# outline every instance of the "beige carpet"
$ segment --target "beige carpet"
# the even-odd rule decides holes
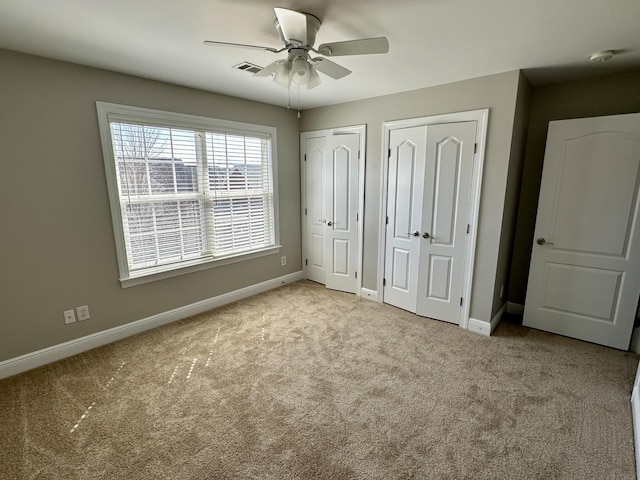
[[[630,394],[638,358],[634,355],[524,328],[504,321],[490,338],[350,295],[331,291],[311,282],[300,282],[112,344],[0,382],[0,478],[7,479],[551,479],[635,479]]]

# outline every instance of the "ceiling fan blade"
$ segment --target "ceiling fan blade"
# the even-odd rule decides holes
[[[255,49],[272,52],[273,53],[278,53],[284,50],[282,49],[277,49],[269,47],[253,45],[226,42],[214,41],[209,41],[207,40],[203,42],[205,45],[214,46],[235,47],[244,48]]]
[[[280,62],[279,67],[276,72],[273,81],[286,88],[290,88],[292,78],[291,71],[291,62],[287,60]]]
[[[314,66],[310,66],[309,78],[307,82],[307,89],[311,89],[316,87],[316,86],[320,85],[321,81],[321,79]]]
[[[316,51],[320,54],[327,56],[363,55],[364,54],[379,54],[388,53],[389,49],[389,44],[386,37],[378,37],[376,38],[371,38],[339,42],[328,43],[320,45]]]
[[[327,59],[323,58],[314,58],[313,61],[313,65],[316,70],[334,79],[339,79],[344,77],[353,72]]]
[[[308,38],[307,35],[307,18],[305,14],[283,8],[274,8],[281,31],[286,43],[294,43],[302,45],[307,45]]]
[[[253,76],[258,77],[266,77],[271,75],[278,70],[283,61],[282,60],[278,60],[268,65],[258,72],[253,75]]]

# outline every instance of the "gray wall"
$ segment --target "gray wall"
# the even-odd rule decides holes
[[[299,140],[299,124],[294,112],[286,109],[81,66],[0,50],[0,217],[2,228],[0,243],[0,361],[144,318],[159,313],[300,270],[301,266]],[[202,271],[125,289],[120,284],[95,104],[97,100],[277,127],[281,254]],[[92,319],[65,326],[62,315],[63,310],[89,304]],[[287,267],[280,267],[280,255],[287,255]]]
[[[487,143],[483,179],[474,281],[470,313],[472,317],[486,321],[490,320],[493,309],[494,288],[503,226],[503,213],[507,180],[512,144],[512,135],[520,77],[519,72],[515,71],[450,84],[305,111],[302,117],[302,131],[308,131],[360,124],[367,125],[367,149],[365,183],[364,251],[363,287],[377,291],[377,277],[380,189],[382,170],[381,139],[383,122],[388,121],[456,112],[490,108]]]
[[[540,86],[533,89],[519,208],[509,286],[508,301],[523,305],[525,301],[529,267],[532,247],[547,131],[549,121],[565,119],[640,112],[640,72],[629,73]]]
[[[494,287],[494,292],[491,316],[494,317],[505,304],[508,297],[508,284],[517,220],[517,213],[519,202],[521,181],[523,169],[532,87],[528,80],[521,72],[518,87],[513,132],[504,203],[504,210],[497,269]],[[499,296],[504,285],[503,296]]]

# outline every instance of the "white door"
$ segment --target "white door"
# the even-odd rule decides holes
[[[640,182],[640,114],[635,114],[550,122],[545,157],[524,315],[524,325],[624,350],[628,349],[640,290],[640,240],[637,229],[638,205],[638,189]]]
[[[384,288],[383,297],[385,302],[412,312],[416,311],[419,256],[421,243],[421,215],[424,196],[424,184],[427,131],[425,126],[390,131],[390,152],[388,173],[387,218]]]
[[[324,284],[329,288],[353,293],[357,291],[358,211],[358,171],[359,163],[358,154],[360,139],[358,134],[338,134],[307,139],[305,144],[306,218],[307,228],[306,251],[307,277],[311,280]]]
[[[384,301],[420,315],[459,324],[460,316],[468,219],[477,121],[422,126],[390,131],[390,148],[387,201],[387,221],[384,283],[383,292]]]
[[[306,200],[305,204],[306,220],[306,275],[308,279],[325,285],[325,269],[326,263],[325,259],[326,223],[326,203],[325,152],[325,137],[307,138],[305,145],[305,184]]]
[[[459,323],[463,285],[465,250],[468,232],[468,220],[476,128],[476,122],[463,122],[458,123],[428,126],[427,135],[427,148],[422,215],[422,227],[423,237],[428,233],[428,238],[422,238],[418,283],[417,314],[455,323]]]

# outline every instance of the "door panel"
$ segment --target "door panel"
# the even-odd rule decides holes
[[[456,221],[458,190],[458,178],[462,156],[460,139],[448,137],[436,146],[436,150],[434,182],[434,198],[432,210],[432,227],[431,232],[433,236],[432,244],[453,246]]]
[[[619,298],[620,289],[623,273],[619,272],[559,264],[550,263],[546,264],[544,297],[541,308],[550,311],[554,311],[571,315],[579,315],[593,319],[612,321]]]
[[[334,224],[334,230],[346,232],[350,230],[350,215],[351,207],[350,203],[351,187],[351,171],[352,151],[347,149],[344,145],[339,145],[333,152],[333,213],[332,217]]]
[[[393,251],[393,257],[391,277],[392,280],[391,287],[404,293],[409,293],[410,283],[410,278],[411,266],[410,261],[412,256],[411,251],[402,249],[395,248]]]
[[[453,258],[449,257],[443,257],[432,255],[430,259],[429,279],[427,297],[432,300],[437,300],[447,302],[451,300],[450,292],[452,265]]]
[[[350,271],[349,252],[349,243],[351,242],[341,239],[335,239],[333,243],[333,274],[339,275],[348,276]]]
[[[640,114],[550,122],[535,233],[535,238],[545,239],[539,244],[534,241],[523,324],[528,326],[626,350],[629,345],[640,289],[640,245],[636,225],[638,214],[638,186],[640,179]]]
[[[457,123],[432,125],[428,126],[424,204],[422,219],[422,232],[429,234],[429,238],[421,240],[420,273],[418,280],[417,314],[453,323],[459,323],[463,283],[465,254],[476,128],[476,122],[461,122]]]
[[[565,142],[565,151],[559,161],[560,177],[557,184],[557,203],[550,234],[554,239],[555,247],[577,252],[619,256],[625,256],[630,230],[631,220],[635,214],[635,208],[638,185],[638,158],[634,156],[637,149],[637,140],[614,133],[604,132]],[[608,156],[611,151],[617,151],[616,156]],[[607,178],[608,182],[603,182],[602,178]],[[594,232],[594,225],[599,227]]]

